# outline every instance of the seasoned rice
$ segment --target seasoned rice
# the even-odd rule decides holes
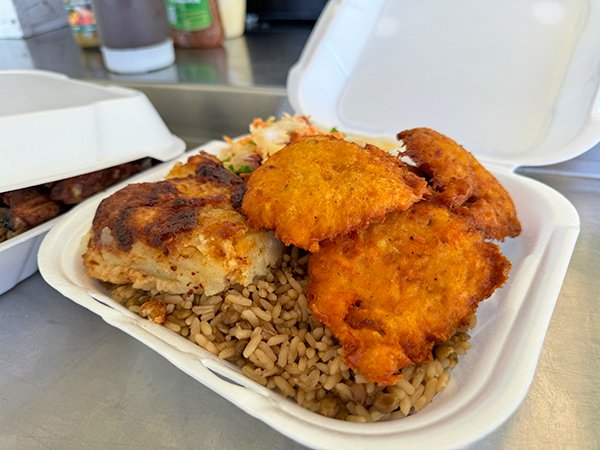
[[[267,275],[248,286],[234,286],[218,295],[207,296],[203,294],[182,295],[136,290],[129,285],[111,286],[113,298],[134,312],[163,325],[212,353],[238,366],[245,375],[264,386],[278,391],[283,395],[293,399],[301,406],[325,416],[355,422],[373,422],[401,418],[420,410],[448,385],[451,370],[470,346],[467,329],[461,329],[448,341],[435,347],[432,360],[419,366],[411,366],[402,370],[402,376],[395,385],[383,387],[367,382],[344,363],[342,349],[329,329],[311,315],[306,298],[308,255],[293,247],[286,250],[282,260]],[[473,316],[470,327],[476,324]]]

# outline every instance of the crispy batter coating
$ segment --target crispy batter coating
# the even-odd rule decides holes
[[[247,183],[242,209],[253,226],[260,228],[273,229],[282,241],[310,251],[318,251],[320,241],[342,235],[372,222],[381,221],[386,213],[406,209],[422,198],[427,189],[425,180],[409,172],[403,163],[376,147],[368,145],[364,148],[356,144],[329,136],[312,136],[297,140],[273,155],[251,175]]]
[[[457,213],[470,219],[473,226],[489,239],[504,240],[505,237],[514,237],[520,234],[521,228],[512,199],[508,193],[495,177],[484,168],[471,154],[456,142],[443,134],[427,128],[416,128],[401,132],[396,136],[406,145],[406,153],[429,178],[436,196]]]
[[[214,157],[202,153],[190,159],[189,166],[176,166],[182,177],[150,183],[130,184],[102,201],[95,215],[86,252],[83,257],[85,266],[92,277],[115,284],[132,283],[135,288],[176,293],[204,293],[211,295],[224,289],[231,283],[247,284],[257,275],[265,275],[268,265],[275,263],[281,253],[282,245],[270,232],[256,230],[250,227],[242,214],[234,209],[232,201],[243,182],[239,177],[215,162]]]
[[[434,343],[448,340],[458,328],[467,324],[480,301],[488,297],[506,281],[511,265],[495,244],[485,241],[479,232],[471,230],[465,220],[443,205],[422,201],[405,211],[388,214],[383,222],[371,225],[334,242],[328,241],[322,243],[320,252],[310,255],[308,298],[313,314],[330,328],[345,349],[345,362],[368,380],[383,385],[393,384],[398,378],[397,371],[409,365],[422,363],[430,359]]]

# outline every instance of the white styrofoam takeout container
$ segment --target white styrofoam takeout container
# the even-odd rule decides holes
[[[568,200],[548,186],[514,173],[518,165],[551,163],[567,159],[587,150],[600,139],[597,92],[600,39],[594,32],[600,24],[599,12],[585,1],[511,1],[498,5],[492,2],[427,0],[420,2],[386,0],[366,1],[331,1],[318,22],[297,65],[289,72],[288,93],[296,112],[311,114],[319,123],[356,133],[391,136],[402,129],[429,125],[455,138],[476,154],[508,190],[514,200],[523,228],[522,235],[500,245],[513,264],[509,283],[480,305],[471,348],[455,369],[449,387],[419,413],[398,421],[362,424],[348,423],[319,416],[244,377],[237,369],[163,327],[141,318],[113,301],[99,283],[87,277],[81,262],[79,241],[70,237],[83,236],[90,226],[99,198],[77,207],[47,235],[39,254],[40,271],[47,281],[66,296],[157,351],[182,370],[250,414],[298,442],[316,448],[453,448],[463,446],[486,435],[510,416],[526,394],[534,374],[544,337],[579,231],[578,214]],[[143,176],[146,181],[159,179],[167,173],[170,163]],[[203,149],[215,154],[222,144],[213,142]]]
[[[84,174],[145,157],[151,157],[165,161],[180,155],[185,150],[185,143],[170,132],[148,99],[138,91],[110,86],[101,86],[87,82],[77,81],[60,74],[44,71],[0,71],[0,193]],[[37,251],[44,235],[59,220],[56,218],[0,244],[0,294],[37,271]]]

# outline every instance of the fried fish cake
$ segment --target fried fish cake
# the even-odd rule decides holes
[[[313,315],[328,326],[340,342],[345,352],[345,362],[369,381],[387,385],[392,384],[398,379],[397,370],[412,364],[419,364],[431,359],[433,344],[448,340],[458,328],[467,324],[480,301],[488,297],[506,281],[511,264],[501,253],[497,245],[485,241],[479,232],[471,230],[465,220],[442,205],[423,201],[402,212],[389,213],[382,223],[373,224],[336,241],[322,242],[320,252],[311,255],[309,262],[308,302]]]
[[[429,178],[436,197],[440,199],[457,213],[471,219],[473,226],[489,239],[504,240],[505,237],[514,237],[520,234],[521,228],[513,201],[508,193],[495,177],[484,168],[471,154],[456,142],[443,134],[427,128],[417,128],[400,132],[397,136],[406,146],[406,153]]]
[[[244,193],[244,180],[239,176],[233,172],[225,168],[222,161],[215,156],[202,151],[197,154],[190,156],[185,163],[177,162],[169,172],[165,179],[186,178],[193,178],[196,184],[201,183],[204,196],[215,195],[223,195],[228,198],[235,209],[240,209],[242,200]]]
[[[135,289],[156,290],[177,294],[196,293],[214,294],[234,283],[249,284],[255,276],[266,274],[270,265],[275,263],[281,255],[282,245],[271,232],[257,230],[249,226],[244,216],[234,208],[233,201],[243,181],[208,154],[202,153],[190,158],[187,164],[178,167],[180,177],[155,182],[131,184],[101,201],[95,216],[83,260],[88,272],[94,278],[115,284],[132,284]]]
[[[225,169],[221,160],[215,156],[202,151],[197,154],[190,156],[185,163],[181,162],[176,162],[167,175],[165,179],[194,177],[208,181],[218,181],[214,187],[241,183],[242,181],[239,177],[232,172]]]
[[[313,252],[318,250],[320,241],[342,235],[372,222],[381,221],[386,213],[406,209],[422,198],[427,189],[425,180],[408,171],[403,163],[379,148],[369,145],[365,147],[330,136],[313,136],[300,139],[290,144],[272,156],[248,178],[242,209],[252,225],[258,228],[273,229],[282,241]]]

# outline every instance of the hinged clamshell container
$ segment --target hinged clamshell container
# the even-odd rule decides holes
[[[330,1],[319,20],[297,65],[291,70],[288,81],[288,96],[297,113],[310,114],[317,122],[348,132],[393,137],[398,131],[424,125],[449,135],[475,154],[512,194],[523,229],[522,235],[501,244],[503,252],[512,262],[511,280],[478,308],[478,325],[472,332],[471,349],[455,368],[449,386],[432,403],[408,418],[385,422],[356,424],[323,417],[246,378],[235,368],[168,330],[141,318],[115,302],[99,284],[85,275],[78,242],[62,247],[66,236],[82,236],[89,228],[99,199],[79,207],[49,233],[40,251],[40,268],[45,279],[63,294],[104,318],[107,322],[145,343],[191,376],[283,434],[310,447],[332,449],[457,448],[480,439],[507,419],[525,396],[533,377],[544,338],[579,231],[579,216],[569,201],[551,188],[514,172],[522,164],[540,165],[563,161],[587,150],[600,139],[598,99],[600,56],[600,11],[587,1],[521,1],[495,2],[426,0],[417,2],[385,0],[365,1]],[[157,168],[146,179],[160,179],[170,167]],[[221,144],[211,143],[204,150],[217,153]]]
[[[88,82],[74,80],[60,74],[43,71],[0,71],[0,193],[42,184],[92,172],[146,157],[165,161],[180,155],[185,149],[185,143],[170,132],[146,96],[137,91],[111,86],[102,86]],[[37,251],[44,235],[60,218],[56,218],[0,243],[0,294],[37,271]]]

